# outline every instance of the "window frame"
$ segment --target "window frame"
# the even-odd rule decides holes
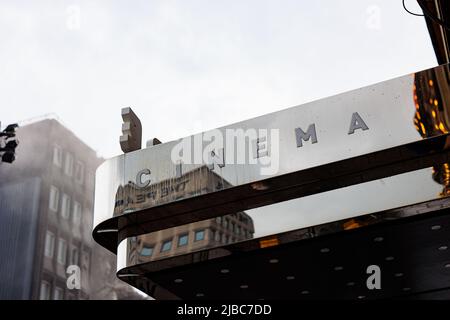
[[[56,212],[58,211],[59,203],[59,190],[56,186],[52,185],[50,185],[49,200],[49,209],[54,212]]]
[[[69,220],[70,219],[71,203],[71,199],[69,195],[65,193],[63,193],[61,200],[61,217],[65,219],[65,220]],[[67,199],[67,201],[65,204],[65,199]]]
[[[83,209],[81,203],[75,200],[73,200],[72,213],[72,223],[73,221],[74,225],[79,226],[81,223],[82,215],[82,211]],[[77,206],[79,209],[79,211],[74,210]]]
[[[180,247],[184,247],[188,245],[189,243],[189,233],[183,233],[178,236],[177,246]],[[186,237],[186,242],[184,244],[180,244],[180,240],[185,237]]]
[[[71,254],[70,261],[72,265],[77,265],[78,267],[79,263],[79,251],[78,247],[72,247],[71,252]],[[76,262],[74,258],[74,257],[76,256]],[[76,251],[76,255],[74,254]]]
[[[58,145],[55,144],[53,147],[53,157],[52,161],[53,165],[57,166],[57,167],[61,168],[63,164],[63,152],[62,148]]]
[[[173,238],[169,238],[171,239],[168,239],[162,242],[161,245],[160,253],[163,253],[170,252],[172,249]],[[169,247],[167,248],[169,249],[164,249],[166,243],[170,243]]]
[[[149,257],[153,256],[155,247],[153,246],[155,245],[143,245],[143,246],[140,251],[139,254],[141,256],[145,257]],[[150,254],[143,254],[144,249],[152,250]]]
[[[55,241],[56,238],[54,233],[48,230],[46,232],[44,244],[44,256],[48,258],[52,258],[54,257]],[[47,247],[47,245],[50,245],[51,243],[51,248],[50,252],[48,252]],[[51,242],[49,242],[50,240],[48,239],[51,239]]]
[[[199,229],[195,231],[194,236],[194,242],[197,242],[202,241],[206,239],[206,229]],[[201,233],[202,234],[202,238],[200,239],[197,238],[197,235]]]
[[[84,163],[82,162],[83,161],[77,160],[75,164],[75,171],[74,169],[75,181],[79,184],[83,184],[84,180]],[[82,168],[80,170],[81,173],[78,172],[78,168]]]
[[[72,177],[74,172],[73,173],[74,161],[73,155],[67,152],[65,157],[64,168],[64,172],[67,176]]]
[[[58,238],[58,243],[57,256],[57,260],[58,264],[65,265],[66,265],[67,259],[67,242],[66,240],[62,238]],[[63,253],[64,258],[63,260],[61,256]],[[61,247],[65,248],[63,252]],[[63,242],[64,246],[61,245]]]

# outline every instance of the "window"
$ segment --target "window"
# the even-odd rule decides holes
[[[215,240],[216,242],[220,242],[221,238],[221,236],[220,232],[216,231],[215,234]]]
[[[64,171],[66,175],[71,176],[73,175],[73,158],[71,154],[67,153],[66,156],[65,160],[65,164]]]
[[[161,247],[161,252],[166,252],[171,250],[172,242],[172,240],[168,240],[164,242],[163,243]]]
[[[226,219],[223,219],[223,227],[226,228],[228,227],[228,219],[224,218]]]
[[[235,230],[235,225],[232,221],[230,224],[230,228],[233,233]]]
[[[216,223],[220,225],[222,222],[222,217],[218,216],[220,217],[216,217]]]
[[[145,256],[148,257],[153,255],[154,247],[152,246],[143,246],[143,248],[141,250],[140,254],[141,256]]]
[[[240,226],[236,226],[236,234],[239,235],[240,235],[241,231],[241,230]]]
[[[64,239],[60,238],[58,242],[58,249],[57,260],[59,264],[65,265],[66,261],[67,249],[67,243]]]
[[[82,162],[78,161],[77,162],[75,168],[75,181],[80,184],[82,184],[84,179],[84,166]]]
[[[50,188],[49,206],[50,210],[55,211],[55,213],[58,209],[59,199],[59,189],[52,185]]]
[[[70,216],[70,197],[66,194],[64,193],[62,197],[61,215],[63,218],[68,219]]]
[[[54,289],[53,296],[53,300],[62,300],[63,298],[63,289],[59,287],[55,287]]]
[[[40,290],[40,300],[49,300],[50,298],[50,283],[46,281],[42,281],[41,283]]]
[[[184,235],[180,235],[178,239],[178,245],[179,247],[184,246],[188,244],[188,234],[182,234]]]
[[[73,214],[72,219],[73,217],[73,223],[78,226],[80,224],[81,218],[81,214],[82,210],[80,202],[74,201],[73,210]]]
[[[89,270],[90,264],[90,252],[88,251],[83,251],[82,256],[82,265],[81,267],[87,270]]]
[[[55,241],[55,237],[53,233],[49,231],[46,232],[45,242],[44,253],[46,257],[53,258]]]
[[[89,188],[94,188],[95,182],[95,174],[91,172],[88,172],[86,175],[86,186],[91,187]]]
[[[71,264],[76,265],[78,265],[79,261],[79,254],[78,247],[77,249],[76,247],[72,249],[71,260]]]
[[[53,164],[59,167],[62,167],[62,148],[56,145],[54,146],[53,155]]]
[[[199,241],[204,240],[205,236],[205,230],[199,230],[195,232],[195,241]]]

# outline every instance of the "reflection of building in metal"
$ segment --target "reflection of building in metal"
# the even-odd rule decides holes
[[[129,175],[137,172],[136,184],[144,187],[150,177],[140,179],[142,173],[150,171],[137,165],[152,161],[154,177],[160,172],[170,174],[169,167],[171,144],[109,160],[98,174],[97,189],[117,192],[117,181],[124,183],[117,195],[106,192],[99,198],[99,222],[93,231],[94,239],[112,252],[117,252],[119,266],[117,274],[120,279],[158,299],[224,299],[232,297],[242,299],[318,298],[353,299],[378,298],[450,297],[448,285],[449,255],[447,246],[450,197],[436,197],[441,186],[433,182],[426,168],[447,162],[450,154],[450,140],[447,109],[448,95],[448,66],[440,66],[438,71],[414,78],[410,75],[360,90],[355,94],[334,97],[333,101],[341,106],[357,105],[373,115],[373,134],[361,136],[355,143],[363,145],[362,149],[352,144],[346,147],[345,142],[337,139],[316,154],[311,154],[311,161],[305,166],[290,165],[304,159],[304,154],[297,153],[292,130],[289,139],[280,138],[280,156],[282,173],[269,178],[261,177],[257,181],[243,166],[224,171],[234,185],[221,191],[205,193],[208,177],[198,173],[192,173],[194,179],[184,182],[183,177],[154,184],[153,188],[140,189],[128,180],[135,178]],[[285,221],[309,227],[225,245],[188,252],[187,243],[197,236],[195,228],[179,231],[178,226],[196,221],[263,206],[267,207],[260,211],[280,213],[280,219],[285,218],[283,212],[300,212],[299,221]],[[269,123],[293,129],[291,119],[304,116],[300,108],[293,108],[282,112],[240,123],[239,127],[258,127]],[[388,273],[382,290],[371,290],[367,285],[367,266],[378,266]],[[323,193],[323,197],[306,206],[301,201],[271,208],[267,206],[283,201]],[[323,211],[318,201],[324,200],[345,207]],[[432,105],[414,108],[413,87],[415,81],[416,101],[426,102],[432,97]],[[116,200],[116,216],[112,218],[104,210],[114,204]],[[155,232],[169,227],[173,228],[165,235]],[[174,256],[175,245],[186,251]],[[334,153],[344,146],[350,153]],[[421,135],[414,128],[413,113]],[[440,91],[431,93],[423,84]],[[303,220],[313,215],[321,220]],[[206,236],[202,230],[196,239],[202,239]],[[320,112],[314,118],[320,119],[325,115]],[[390,177],[388,183],[378,180]],[[329,103],[317,103],[318,108]],[[324,192],[339,189],[332,194]],[[212,176],[212,189],[216,179]],[[312,259],[298,259],[307,256]]]
[[[130,250],[130,259],[135,263],[141,263],[175,255],[182,254],[197,250],[245,240],[253,238],[254,227],[252,218],[244,212],[238,212],[229,215],[201,221],[163,230],[132,238],[129,242]],[[124,187],[119,187],[116,197],[115,215],[132,209],[139,210],[171,201],[220,190],[230,187],[228,182],[206,167],[202,166],[186,173],[178,178],[170,179],[153,184],[143,188],[139,188],[132,181]]]
[[[450,127],[450,89],[449,91],[450,76],[449,65],[439,67],[415,73],[413,92],[414,90],[414,102],[416,111],[414,117],[414,124],[416,129],[420,134],[424,138],[432,137],[441,134],[449,133]],[[433,166],[433,179],[438,183],[444,186],[441,196],[446,196],[450,195],[450,163],[443,163],[445,164]],[[371,224],[376,217],[368,215],[361,217],[353,218],[348,221],[342,226],[344,230],[348,230]]]
[[[94,271],[101,269],[103,274],[105,265],[111,264],[111,269],[115,270],[115,258],[112,254],[105,258],[104,250],[93,242],[91,234],[93,221],[94,175],[96,168],[103,161],[97,154],[55,119],[46,119],[20,127],[17,134],[21,142],[17,150],[18,156],[13,164],[0,167],[0,299],[73,299],[102,298],[98,293],[104,284],[94,281],[99,277],[92,277]],[[68,289],[66,283],[68,275],[65,268],[70,265],[79,265],[81,272],[81,289]],[[97,259],[97,252],[101,253],[102,259]]]
[[[119,186],[116,195],[114,213],[116,215],[133,211],[141,210],[166,203],[191,197],[215,191],[219,191],[232,185],[207,168],[207,166],[202,166],[185,173],[179,177],[165,180],[157,183],[151,184],[146,187],[140,187],[130,180],[125,186]]]
[[[449,64],[438,68],[428,70],[415,74],[414,96],[416,111],[414,118],[415,127],[424,139],[438,134],[448,133],[450,129],[450,88],[449,90],[450,77]],[[442,195],[450,195],[450,163],[444,163],[444,164],[433,167],[433,179],[444,186]]]

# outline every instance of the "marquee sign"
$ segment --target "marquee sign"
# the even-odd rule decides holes
[[[448,162],[449,95],[448,64],[348,92],[195,135],[124,154],[108,160],[99,167],[96,174],[94,238],[112,251],[116,250],[117,244],[126,237],[197,221],[328,190]],[[212,186],[210,176],[215,176],[214,181],[222,181]],[[186,188],[187,179],[190,187]]]

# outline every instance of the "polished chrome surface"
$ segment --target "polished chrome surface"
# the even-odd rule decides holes
[[[450,105],[449,66],[445,65],[267,115],[189,137],[121,155],[107,161],[97,170],[94,238],[111,251],[117,251],[119,276],[127,281],[134,276],[133,285],[141,280],[144,286],[152,282],[139,274],[140,265],[147,271],[227,256],[224,246],[254,243],[261,246],[279,245],[282,238],[270,239],[271,235],[287,232],[296,236],[285,241],[298,240],[300,230],[312,230],[325,225],[333,230],[344,230],[361,227],[384,219],[369,220],[370,216],[394,219],[433,211],[432,203],[447,206],[450,181]],[[157,296],[164,297],[165,289],[157,286],[160,292]],[[236,134],[248,140],[233,140]]]
[[[264,191],[270,187],[262,181],[275,177],[283,177],[288,174],[387,149],[428,138],[447,134],[448,122],[448,64],[367,87],[238,123],[183,139],[153,146],[146,149],[128,153],[106,161],[96,172],[95,224],[98,230],[117,228],[117,223],[106,222],[111,218],[145,211],[165,204],[176,203],[183,200],[209,194],[250,184],[253,190]],[[206,139],[213,137],[227,137],[228,130],[241,130],[266,134],[248,142],[242,154],[229,155],[239,151],[239,143],[227,149],[233,139],[224,139],[221,145],[212,145]],[[185,148],[186,154],[191,153],[191,164],[174,159],[173,152],[190,142],[192,149]],[[448,168],[441,163],[437,168],[442,178],[440,183],[445,184]],[[241,208],[246,210],[267,204],[262,201]],[[405,151],[398,151],[395,156],[400,156]],[[308,182],[314,182],[314,176],[310,176]],[[376,162],[377,158],[362,161]],[[446,149],[447,143],[437,149]],[[130,222],[122,220],[121,226]],[[201,158],[204,153],[211,157]],[[385,156],[394,158],[393,153]]]
[[[417,217],[441,210],[450,208],[450,197],[444,197],[377,212],[366,213],[356,217],[339,220],[330,223],[318,224],[308,227],[299,228],[294,226],[288,230],[279,230],[279,232],[261,235],[240,241],[217,244],[213,243],[193,250],[182,250],[178,251],[176,247],[169,253],[164,255],[155,250],[153,256],[146,256],[142,254],[146,243],[154,239],[158,233],[146,234],[122,240],[118,246],[117,259],[118,263],[117,268],[118,274],[133,274],[143,276],[145,272],[155,272],[191,264],[191,263],[212,260],[228,256],[239,251],[250,251],[261,248],[275,247],[284,244],[301,240],[316,238],[343,231],[353,230],[390,221],[394,221],[409,217]],[[374,239],[374,241],[382,241],[382,239]]]
[[[313,229],[318,230],[312,233],[316,236],[338,231],[357,228],[389,220],[393,220],[434,211],[440,209],[450,207],[449,197],[442,197],[441,191],[442,187],[433,180],[432,176],[433,168],[424,169],[322,193],[278,203],[237,213],[246,216],[250,225],[246,234],[242,232],[244,224],[240,223],[241,231],[237,234],[231,230],[230,226],[232,222],[236,224],[236,218],[227,215],[163,230],[126,238],[120,242],[117,254],[118,266],[117,271],[124,272],[122,269],[190,253],[250,240],[261,241],[272,235],[303,229],[305,234]],[[194,241],[195,231],[199,229],[204,229],[207,234],[202,241]],[[189,235],[189,245],[181,246],[177,244],[180,235]],[[173,240],[170,250],[162,252],[162,244],[168,240]],[[215,252],[215,256],[208,256],[208,259],[224,256],[226,252],[222,251],[222,255]],[[152,247],[152,253],[144,252]],[[300,240],[297,236],[289,241]],[[346,199],[348,203],[342,204],[342,199]],[[217,232],[221,234],[219,238],[215,237]]]
[[[218,179],[223,180],[223,188],[229,188],[345,159],[393,147],[422,139],[412,120],[416,111],[413,97],[414,75],[410,75],[302,105],[217,129],[226,138],[226,129],[258,130],[278,130],[279,137],[278,141],[270,141],[271,136],[267,137],[271,145],[270,156],[258,158],[258,163],[252,165],[247,154],[245,164],[226,163],[223,167],[215,165],[211,171],[202,163],[182,164],[183,176],[195,180],[199,185],[197,190],[181,195],[177,192],[177,163],[172,162],[171,153],[181,141],[173,141],[123,155],[106,161],[97,171],[97,190],[107,188],[109,192],[96,192],[96,223],[116,215],[144,209],[157,205],[216,191],[216,188],[205,190],[205,175],[214,175]],[[136,184],[136,176],[143,169],[150,169],[151,186],[161,184],[160,190],[156,190],[157,202],[147,198],[140,200],[132,198],[141,191]],[[296,129],[307,130],[311,124],[315,124],[317,143],[310,143],[316,141],[303,141],[302,146],[298,148]],[[357,130],[352,134],[348,134],[354,113],[358,114],[369,128],[368,130]],[[203,137],[216,134],[215,130],[192,136],[191,143],[202,142],[202,151],[208,144]],[[261,164],[263,160],[271,161],[274,173],[261,170],[270,166]],[[125,201],[123,205],[117,206],[117,199]],[[231,154],[224,143],[225,154]],[[236,163],[241,154],[235,156]],[[120,173],[116,167],[124,168]],[[252,152],[250,147],[244,151]]]

